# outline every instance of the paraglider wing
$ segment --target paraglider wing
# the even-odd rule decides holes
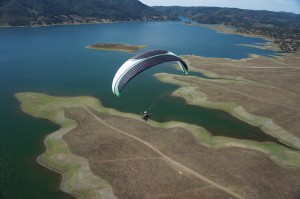
[[[119,96],[121,91],[126,84],[133,78],[140,73],[146,70],[147,69],[162,63],[166,62],[177,61],[180,65],[182,70],[186,75],[188,72],[188,68],[185,62],[176,55],[173,53],[168,51],[162,50],[154,50],[152,51],[148,51],[140,54],[132,58],[127,61],[120,67],[115,76],[113,80],[112,87],[112,92],[118,96]]]

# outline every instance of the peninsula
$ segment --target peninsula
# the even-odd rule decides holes
[[[87,46],[87,48],[91,49],[100,50],[117,51],[134,52],[138,51],[146,47],[147,46],[142,45],[138,46],[129,45],[125,44],[111,43],[98,43],[96,44]]]
[[[266,198],[296,198],[300,191],[300,146],[299,118],[300,78],[299,53],[287,56],[270,58],[255,56],[239,60],[193,56],[182,56],[195,74],[189,77],[162,73],[155,76],[161,80],[181,87],[172,94],[185,99],[188,104],[223,110],[242,120],[259,127],[265,132],[291,147],[290,148],[271,142],[260,142],[213,135],[202,127],[179,122],[158,123],[154,121],[144,123],[138,115],[120,112],[114,109],[103,107],[100,101],[91,97],[57,97],[36,93],[19,93],[15,95],[21,103],[23,111],[35,117],[44,118],[60,125],[60,129],[46,137],[45,142],[47,149],[39,158],[39,163],[65,175],[60,189],[79,198],[154,198],[158,197],[185,198],[251,198],[255,199]],[[207,78],[198,77],[196,73],[204,73]]]

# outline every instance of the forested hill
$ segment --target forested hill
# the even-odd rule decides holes
[[[222,24],[236,27],[238,32],[266,36],[274,39],[279,44],[281,49],[286,52],[292,52],[300,50],[300,15],[291,13],[283,12],[260,11],[256,10],[250,10],[231,8],[207,7],[184,7],[173,6],[169,7],[154,7],[154,8],[163,12],[167,15],[180,16],[185,16],[200,23],[205,24]]]
[[[23,26],[46,25],[65,23],[86,23],[90,22],[113,21],[150,20],[159,20],[164,19],[161,12],[143,4],[137,0],[0,0],[0,25],[5,26],[9,25],[14,26]]]

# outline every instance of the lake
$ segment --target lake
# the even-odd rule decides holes
[[[171,98],[167,95],[177,87],[159,82],[152,75],[158,72],[181,73],[172,67],[172,64],[165,64],[147,71],[129,83],[118,98],[112,94],[111,87],[112,80],[117,69],[128,59],[135,55],[135,53],[100,51],[85,49],[87,45],[98,43],[122,43],[134,45],[148,45],[145,50],[156,49],[165,49],[180,55],[196,55],[238,59],[248,57],[250,53],[268,56],[276,54],[270,51],[235,45],[236,44],[251,44],[266,42],[262,39],[218,33],[210,29],[194,26],[187,26],[180,22],[133,22],[129,23],[97,24],[70,26],[59,26],[28,28],[0,28],[0,153],[0,198],[15,199],[21,198],[40,199],[66,199],[72,197],[58,190],[61,176],[38,165],[36,159],[45,149],[43,142],[45,136],[59,127],[45,120],[33,118],[21,112],[20,105],[14,96],[15,93],[32,91],[45,93],[53,95],[74,96],[86,95],[95,97],[101,100],[106,107],[112,107],[125,112],[130,112],[138,114],[151,104],[151,96],[156,95],[157,90],[165,94],[161,100],[154,104],[152,111],[153,119],[160,122],[172,120],[201,125],[214,134],[245,139],[250,139],[263,142],[273,140],[268,136],[264,135],[260,130],[236,119],[224,112],[191,106],[186,106],[183,100],[176,98]],[[144,89],[150,85],[150,89]]]

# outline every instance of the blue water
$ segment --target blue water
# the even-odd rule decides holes
[[[250,53],[268,56],[275,52],[240,46],[234,44],[252,44],[265,42],[265,40],[235,35],[220,34],[213,30],[194,26],[187,26],[179,22],[136,22],[134,23],[122,23],[95,25],[59,26],[32,28],[0,28],[0,185],[0,198],[8,198],[12,199],[25,198],[36,199],[45,198],[72,198],[59,191],[60,176],[49,171],[36,164],[36,157],[44,151],[43,139],[50,132],[59,127],[47,121],[30,117],[20,111],[20,105],[14,97],[14,93],[32,91],[57,95],[72,96],[87,95],[99,98],[106,107],[113,107],[122,111],[137,113],[148,106],[148,95],[156,94],[155,88],[159,87],[167,91],[164,97],[153,109],[153,119],[159,121],[176,120],[200,125],[205,127],[213,133],[246,139],[261,141],[269,140],[260,130],[237,120],[223,112],[189,106],[185,106],[182,100],[169,98],[167,94],[177,87],[158,82],[152,75],[157,72],[165,72],[178,73],[169,63],[160,68],[151,69],[130,83],[123,91],[120,98],[115,97],[111,91],[111,83],[114,75],[120,65],[135,54],[134,53],[98,51],[86,49],[85,46],[97,43],[122,43],[134,45],[148,45],[145,50],[154,49],[166,49],[180,55],[198,55],[210,57],[220,57],[238,59],[248,57]],[[145,94],[145,89],[150,83],[154,89]]]

